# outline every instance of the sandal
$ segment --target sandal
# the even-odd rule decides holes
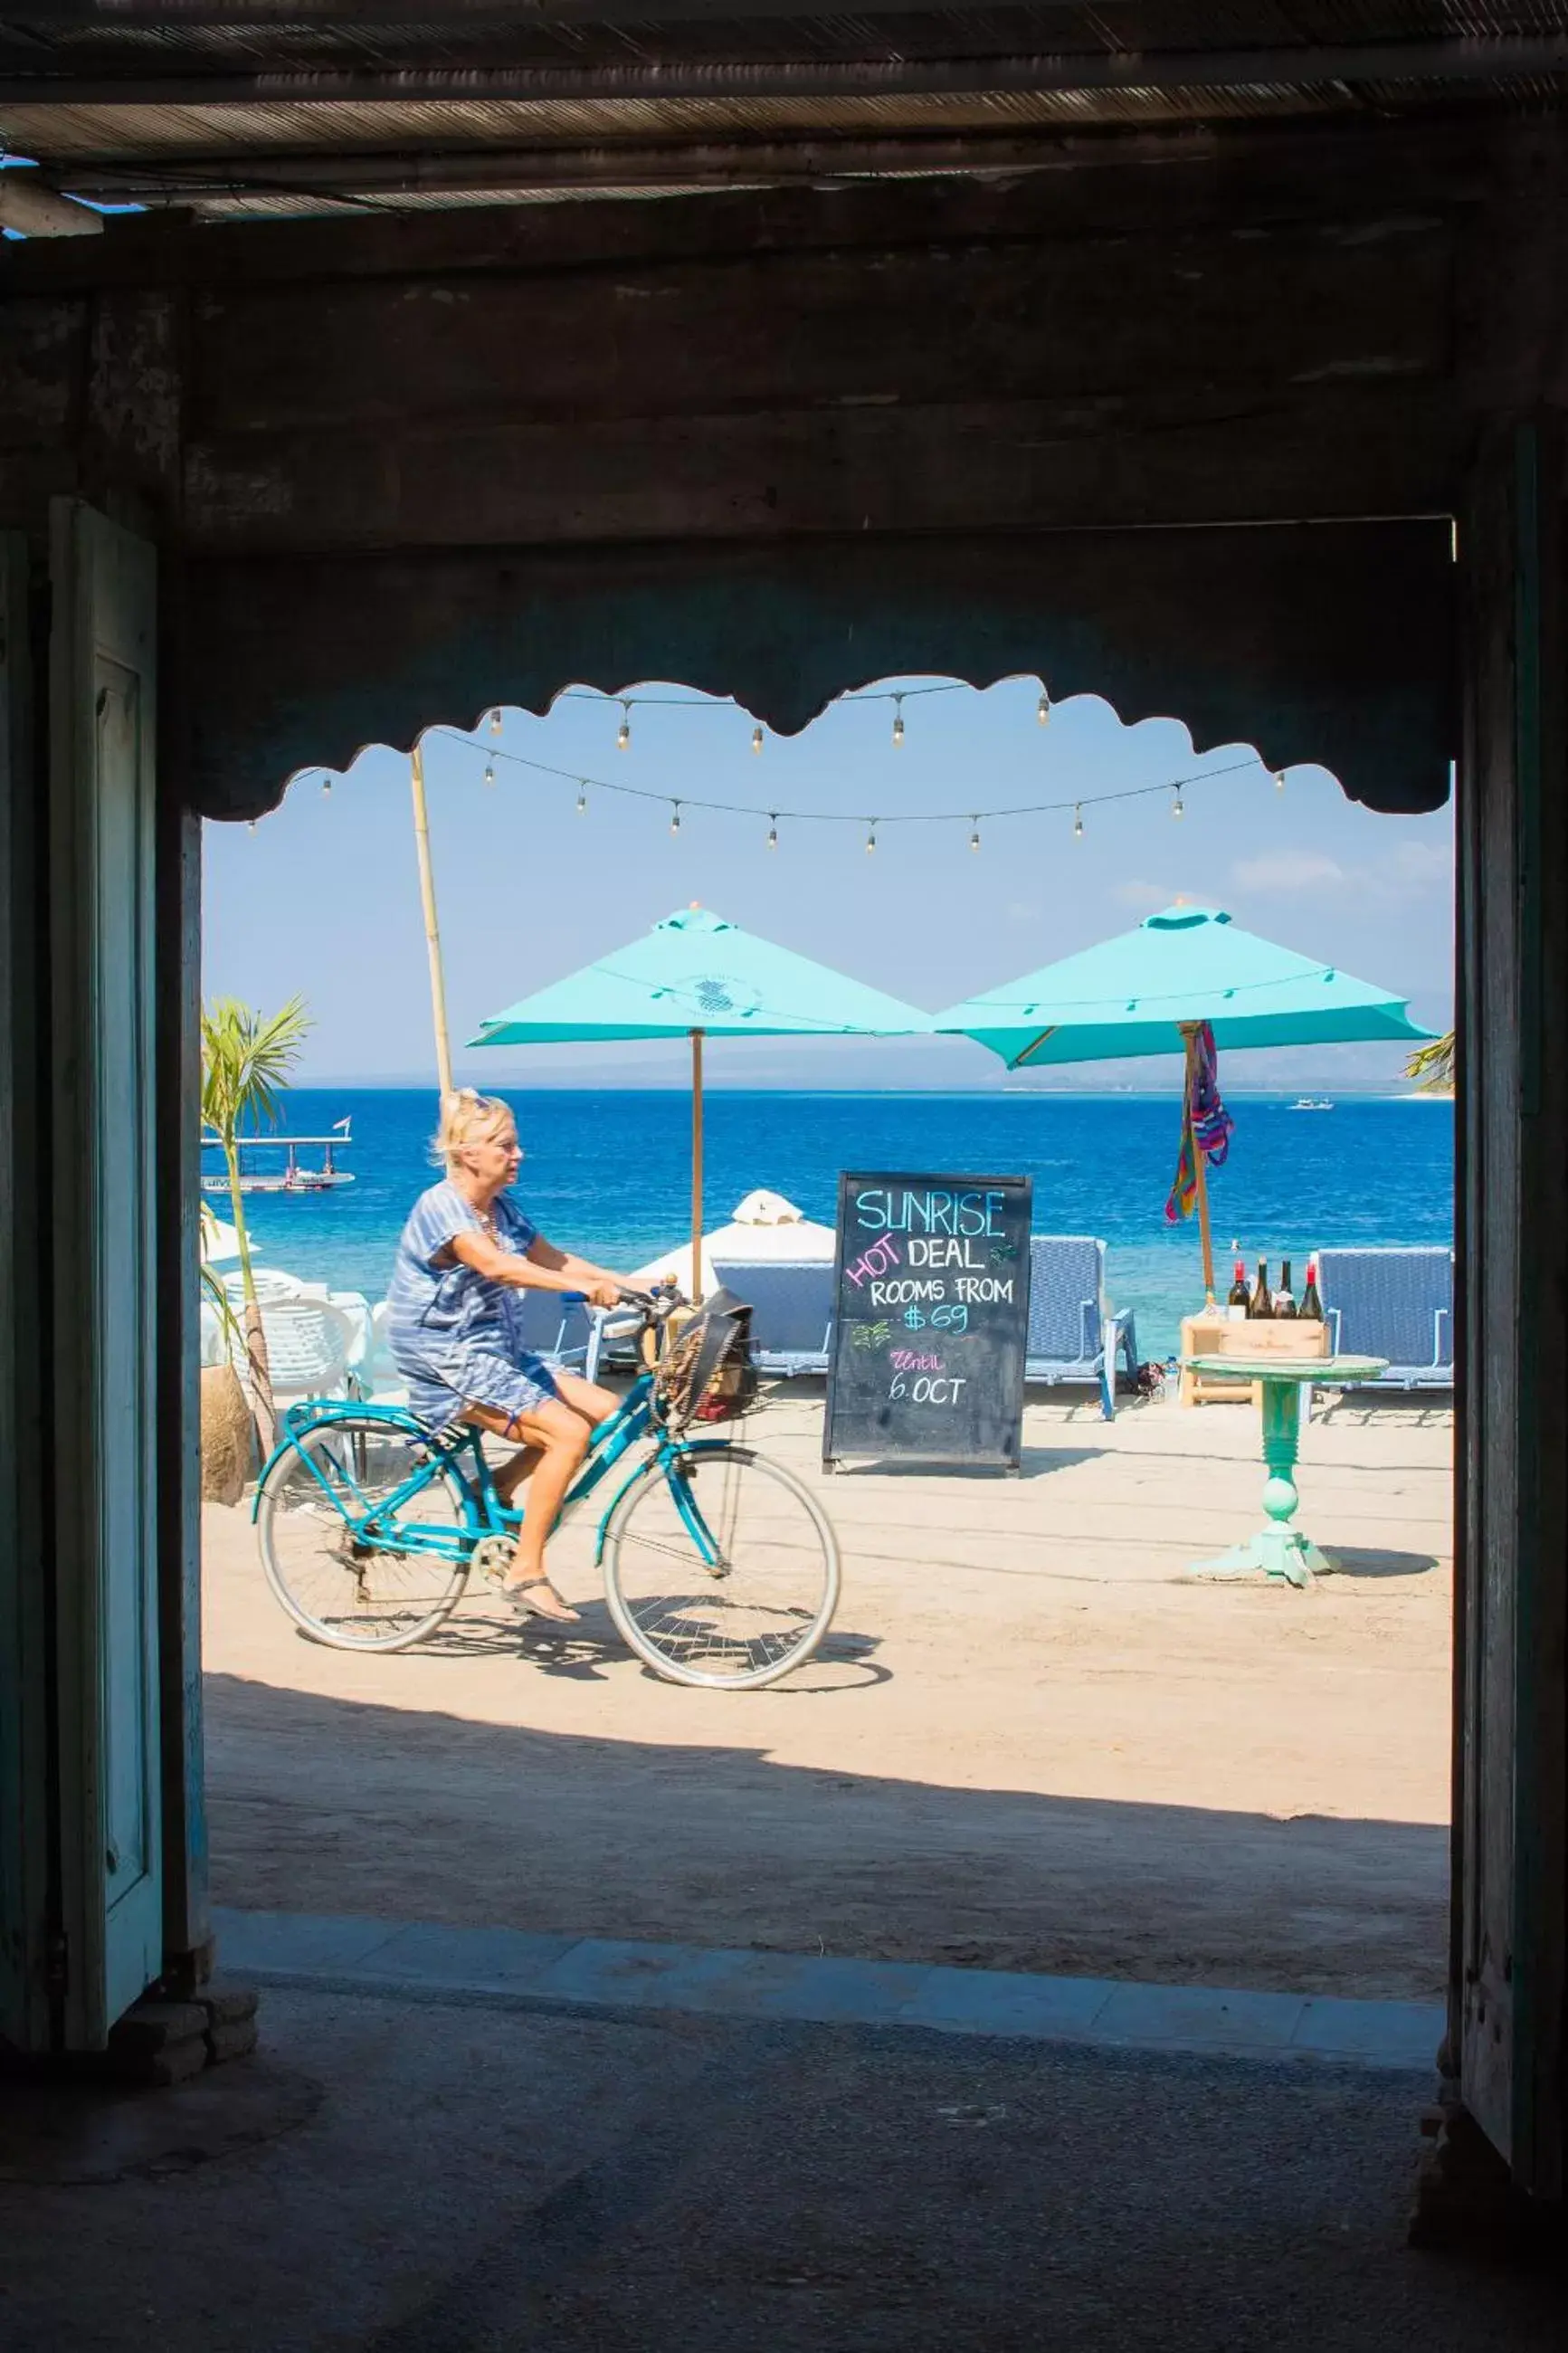
[[[566,1605],[555,1591],[548,1575],[533,1578],[510,1582],[500,1581],[497,1587],[502,1598],[522,1619],[536,1617],[550,1624],[576,1624],[581,1622],[581,1613]],[[557,1610],[546,1609],[529,1597],[542,1588],[560,1605]]]

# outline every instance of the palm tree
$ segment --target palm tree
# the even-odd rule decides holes
[[[280,1092],[290,1075],[311,1020],[302,999],[297,997],[269,1018],[235,998],[221,997],[204,1007],[202,1017],[203,1057],[202,1115],[205,1130],[220,1144],[225,1155],[245,1305],[244,1331],[248,1386],[265,1451],[272,1445],[276,1425],[264,1330],[256,1291],[240,1178],[239,1151],[245,1134],[278,1126]]]
[[[1407,1059],[1405,1075],[1416,1082],[1420,1092],[1435,1093],[1453,1093],[1455,1086],[1456,1030],[1451,1030],[1415,1050]]]

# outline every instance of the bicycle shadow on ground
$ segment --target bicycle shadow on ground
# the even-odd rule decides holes
[[[460,1661],[511,1654],[552,1678],[581,1683],[604,1682],[612,1667],[623,1671],[630,1661],[627,1649],[603,1604],[589,1602],[577,1625],[558,1625],[539,1618],[520,1621],[510,1613],[479,1608],[458,1611],[416,1648],[416,1656]],[[778,1694],[863,1691],[892,1681],[892,1670],[874,1662],[870,1654],[880,1647],[881,1637],[833,1628],[809,1660],[769,1690]],[[644,1664],[640,1670],[649,1683],[663,1680]]]

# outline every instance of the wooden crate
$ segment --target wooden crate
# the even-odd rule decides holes
[[[1318,1320],[1230,1319],[1222,1308],[1184,1318],[1181,1327],[1181,1356],[1225,1355],[1262,1357],[1330,1355],[1327,1324]],[[1184,1407],[1223,1402],[1259,1403],[1261,1394],[1256,1382],[1197,1374],[1183,1365],[1178,1400]]]

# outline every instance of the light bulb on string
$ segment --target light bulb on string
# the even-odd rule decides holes
[[[248,821],[247,828],[248,832],[253,835],[257,832],[258,820],[253,818]]]
[[[1074,810],[1073,837],[1074,840],[1082,840],[1085,831],[1082,816],[1081,804],[1075,804]]]
[[[1174,797],[1170,815],[1173,820],[1179,820],[1184,818],[1184,805],[1183,801],[1180,786],[1174,787]]]
[[[575,807],[577,815],[581,816],[586,813],[588,804],[585,780],[579,780],[578,789]]]
[[[1277,792],[1283,792],[1286,786],[1286,773],[1283,767],[1273,771],[1273,782]]]
[[[979,829],[979,821],[977,817],[972,817],[972,830],[969,840],[969,848],[972,853],[978,853],[982,846]]]
[[[1038,699],[1037,712],[1037,723],[1042,726],[1048,724],[1051,717],[1052,706],[1048,693],[1043,687]]]
[[[902,704],[903,698],[901,694],[895,694],[893,698],[895,708],[895,713],[892,723],[891,741],[895,748],[902,747],[905,735]]]
[[[323,773],[321,780],[321,788],[323,797],[330,796],[332,789],[332,779],[330,773]]]
[[[865,845],[866,855],[875,854],[877,848],[876,826],[877,820],[872,818]]]
[[[678,836],[681,829],[681,803],[676,800],[672,805],[672,812],[669,828],[671,837]]]
[[[493,788],[496,782],[496,773],[492,764],[487,763],[483,772],[482,782],[485,786]]]
[[[621,702],[621,718],[616,739],[617,749],[624,752],[629,749],[631,738],[631,725],[630,721],[631,704],[627,700]]]
[[[753,755],[760,755],[763,750],[764,739],[764,729],[759,722],[753,728],[751,744],[751,749]]]
[[[777,812],[770,812],[770,827],[766,839],[766,849],[771,851],[776,851],[778,845],[777,822]]]
[[[500,736],[503,729],[503,715],[499,706],[491,709],[489,717],[489,731],[493,736]]]

